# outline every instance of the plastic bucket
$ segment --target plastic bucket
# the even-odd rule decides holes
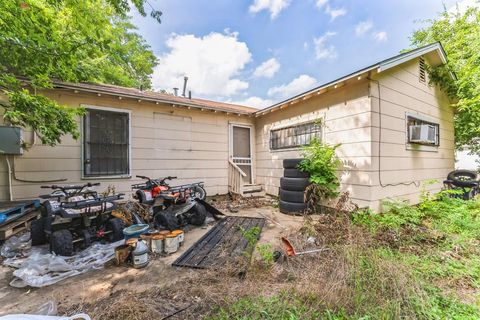
[[[141,235],[146,233],[149,227],[149,225],[147,224],[135,224],[123,229],[123,233],[126,240],[132,238],[137,238]]]

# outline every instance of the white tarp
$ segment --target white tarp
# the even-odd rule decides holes
[[[10,283],[11,286],[18,287],[23,287],[27,286],[36,287],[44,287],[58,282],[67,278],[81,274],[90,270],[103,268],[104,264],[114,258],[114,248],[124,243],[124,239],[114,243],[106,244],[95,243],[88,248],[71,257],[57,256],[49,252],[48,247],[45,246],[33,247],[27,252],[23,253],[24,257],[12,257],[5,260],[3,264],[18,269],[13,272],[14,278]]]

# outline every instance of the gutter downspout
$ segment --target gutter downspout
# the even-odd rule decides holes
[[[12,183],[12,171],[9,159],[8,160],[8,155],[5,155],[6,163],[7,163],[8,173],[8,183],[9,197],[9,201],[13,201]]]

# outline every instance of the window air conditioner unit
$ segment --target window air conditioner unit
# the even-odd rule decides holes
[[[413,125],[409,127],[410,142],[415,143],[420,143],[435,144],[436,142],[436,127],[433,125],[424,124],[420,125]]]

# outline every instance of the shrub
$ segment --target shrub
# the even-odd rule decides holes
[[[339,145],[332,146],[327,144],[322,143],[319,139],[313,139],[309,144],[303,148],[302,153],[303,159],[299,166],[299,170],[309,173],[312,186],[308,191],[310,193],[309,198],[313,199],[316,205],[323,200],[329,199],[337,197],[339,193],[338,191],[340,184],[336,172],[341,163],[335,152]]]

